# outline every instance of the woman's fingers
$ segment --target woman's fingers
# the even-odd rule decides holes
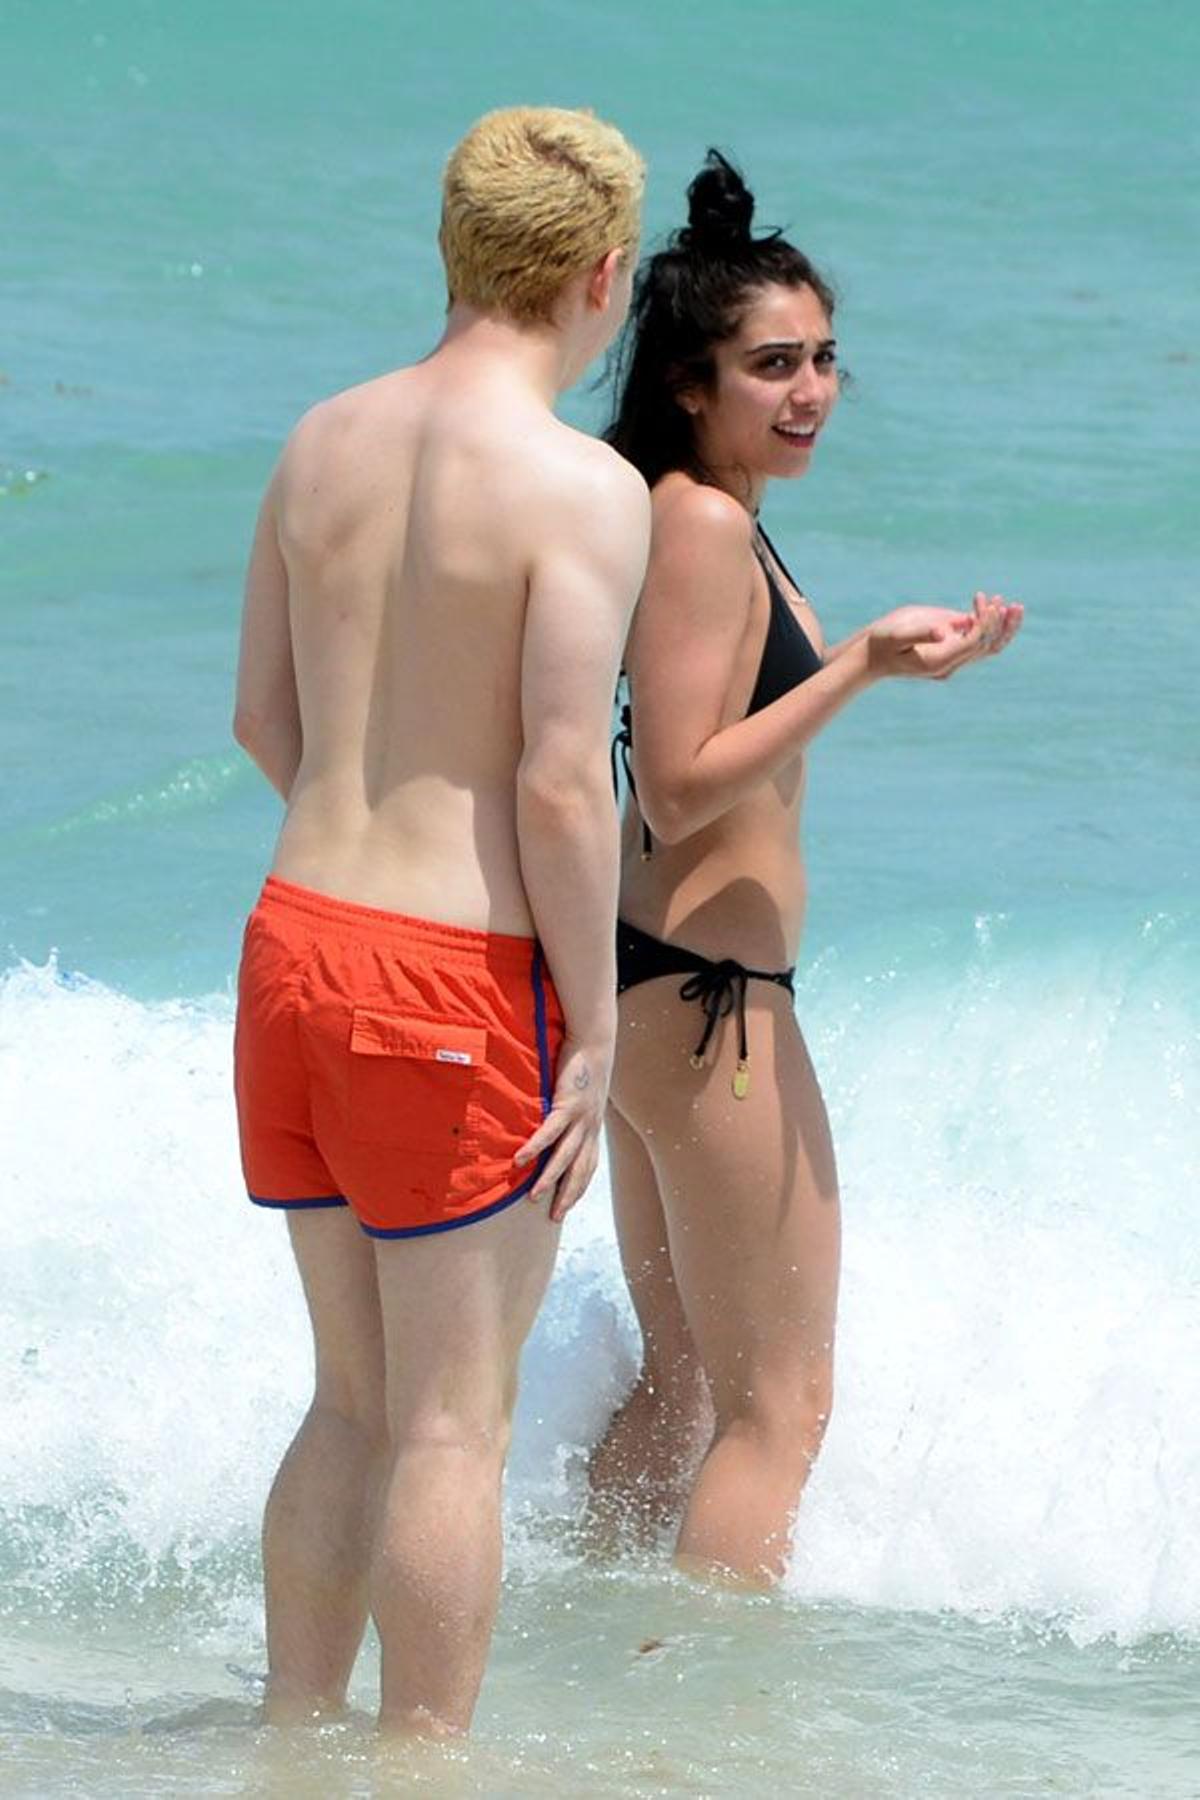
[[[1023,620],[1024,610],[1020,603],[1007,603],[1001,595],[990,595],[980,589],[973,595],[971,612],[965,616],[966,627],[955,640],[916,649],[915,654],[928,673],[943,681],[969,663],[997,653],[1009,643]]]
[[[1006,647],[1019,628],[1024,616],[1024,607],[1018,603],[1009,603],[1000,595],[989,596],[981,591],[974,596],[974,638],[965,660],[997,654]]]
[[[997,594],[986,600],[980,610],[981,632],[985,654],[996,654],[1009,643],[1021,623],[1024,609],[1017,603],[1009,603]]]
[[[1024,607],[1019,603],[1011,603],[1006,606],[1003,629],[1000,643],[996,646],[997,650],[1003,648],[1010,642],[1019,629],[1024,617]]]

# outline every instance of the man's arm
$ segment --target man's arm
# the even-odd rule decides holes
[[[246,579],[233,734],[286,801],[294,780],[302,752],[302,732],[288,616],[288,575],[279,545],[272,482],[260,510]]]
[[[557,511],[555,539],[539,553],[528,594],[522,664],[523,754],[517,777],[517,822],[522,873],[534,921],[563,1007],[567,1029],[550,1116],[521,1154],[527,1162],[552,1149],[532,1198],[553,1196],[550,1217],[558,1221],[581,1194],[595,1168],[615,1039],[615,929],[619,867],[618,820],[611,782],[608,741],[614,695],[626,632],[643,576],[649,544],[649,503],[645,485],[628,465],[607,456],[575,503]]]

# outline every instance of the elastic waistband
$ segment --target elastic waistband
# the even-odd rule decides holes
[[[407,945],[420,944],[443,954],[506,967],[528,974],[538,947],[534,937],[489,932],[407,915],[342,899],[268,874],[259,898],[258,908],[271,913],[319,922],[323,930],[356,939]]]

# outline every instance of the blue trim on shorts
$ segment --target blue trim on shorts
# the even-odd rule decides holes
[[[247,1192],[250,1202],[261,1207],[274,1209],[294,1210],[343,1207],[349,1204],[345,1197],[341,1195],[294,1199],[268,1199]]]
[[[531,974],[535,1003],[535,1025],[539,1058],[543,1121],[549,1115],[553,1101],[553,1072],[550,1061],[545,992],[543,973],[544,959],[540,943],[535,940]],[[535,1170],[535,1178],[540,1177],[551,1156],[554,1146],[552,1145],[539,1157]]]
[[[373,1227],[359,1220],[360,1227],[369,1236],[380,1239],[397,1239],[436,1234],[470,1225],[497,1213],[518,1201],[530,1190],[537,1178],[540,1169],[536,1169],[516,1188],[498,1200],[479,1210],[465,1215],[420,1226],[393,1228]]]
[[[531,974],[535,1003],[535,1021],[540,1071],[543,1118],[550,1112],[553,1098],[553,1073],[550,1064],[543,969],[544,961],[540,943],[535,941]]]

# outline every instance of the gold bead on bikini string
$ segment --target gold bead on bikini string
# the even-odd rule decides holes
[[[750,1073],[748,1059],[739,1058],[731,1082],[731,1086],[734,1097],[739,1100],[744,1100],[748,1095],[750,1084]],[[705,1059],[697,1053],[692,1053],[689,1057],[690,1067],[699,1072],[705,1068]]]

